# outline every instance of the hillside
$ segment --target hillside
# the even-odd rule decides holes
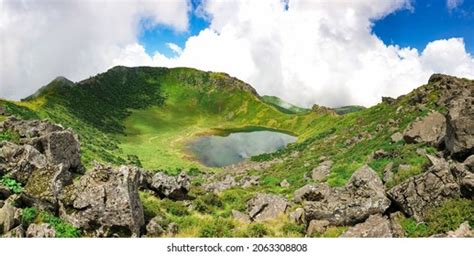
[[[300,113],[303,114],[310,112],[310,109],[308,109],[296,106],[287,102],[286,102],[278,97],[266,95],[262,97],[263,101],[269,104],[274,106],[283,113],[296,114]]]
[[[4,142],[0,151],[0,171],[4,174],[2,182],[30,200],[21,208],[54,214],[59,206],[40,203],[53,197],[68,209],[56,216],[74,234],[92,235],[99,227],[89,226],[82,218],[98,216],[102,206],[85,206],[81,198],[109,197],[96,194],[95,185],[109,191],[116,185],[130,188],[126,194],[113,195],[131,201],[106,210],[108,214],[130,214],[121,217],[120,221],[105,219],[94,220],[105,232],[98,236],[128,236],[132,235],[194,237],[287,237],[291,236],[328,237],[346,236],[396,237],[469,236],[474,222],[473,184],[474,122],[474,81],[436,74],[426,84],[397,99],[385,98],[376,106],[343,115],[336,114],[334,110],[316,105],[306,114],[291,114],[264,100],[248,85],[225,74],[204,72],[192,69],[136,68],[116,67],[104,73],[73,85],[65,79],[57,79],[23,102],[0,101],[0,106],[9,114],[28,119],[46,118],[70,128],[79,135],[81,155],[78,154],[79,142],[61,128],[49,128],[50,124],[9,119],[3,123],[0,137]],[[185,142],[200,135],[237,131],[251,131],[264,128],[283,131],[298,136],[298,141],[276,152],[252,157],[250,161],[222,168],[208,168],[190,158],[184,149]],[[35,193],[51,182],[48,175],[19,176],[20,171],[14,168],[23,159],[27,162],[31,146],[40,148],[39,153],[49,165],[70,158],[65,164],[76,180],[66,182],[59,196],[54,191],[46,198]],[[36,223],[54,223],[42,214],[34,215]],[[14,149],[23,152],[20,158],[12,158],[6,153]],[[67,150],[49,152],[57,145],[73,145]],[[92,165],[93,159],[113,166]],[[119,182],[118,174],[128,177],[125,184]],[[32,172],[51,173],[41,167]],[[117,166],[124,163],[144,167]],[[60,134],[58,143],[50,141]],[[132,204],[140,211],[130,209]],[[83,172],[79,160],[87,171]]]
[[[76,130],[81,136],[84,163],[89,164],[93,160],[119,164],[140,161],[145,167],[152,169],[165,169],[203,167],[196,162],[188,160],[189,156],[183,153],[185,144],[197,134],[214,133],[216,129],[248,130],[250,126],[264,127],[299,134],[318,114],[312,113],[297,116],[280,112],[273,106],[263,103],[260,97],[251,86],[222,73],[213,73],[184,68],[171,69],[142,67],[128,68],[119,66],[111,69],[106,72],[74,84],[65,78],[57,78],[33,95],[20,102],[6,104],[13,114],[28,118],[46,118]],[[19,107],[24,107],[24,112],[19,111]]]

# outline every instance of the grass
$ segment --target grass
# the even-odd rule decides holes
[[[33,207],[22,208],[21,217],[21,223],[25,228],[34,223],[46,223],[50,224],[53,229],[55,230],[57,238],[73,238],[80,237],[81,233],[80,230],[74,227],[62,219],[55,216],[48,212],[41,211]]]
[[[427,213],[425,221],[418,224],[414,218],[403,218],[400,223],[405,232],[408,237],[425,237],[437,234],[442,234],[457,229],[463,222],[468,221],[471,228],[474,227],[474,201],[467,199],[449,199],[440,206],[429,209]]]
[[[88,166],[94,160],[114,164],[133,164],[151,170],[160,170],[172,175],[187,169],[192,178],[193,186],[191,195],[197,198],[191,203],[161,199],[147,193],[140,193],[147,220],[161,215],[167,223],[176,222],[180,228],[178,236],[283,236],[304,236],[304,227],[289,222],[284,216],[276,220],[249,225],[235,222],[230,214],[233,209],[245,212],[247,202],[256,192],[266,192],[291,197],[294,191],[310,182],[304,177],[325,158],[334,161],[327,183],[333,187],[344,186],[357,169],[367,164],[381,176],[386,164],[393,163],[394,179],[385,185],[390,188],[424,171],[428,159],[416,153],[416,149],[421,147],[433,154],[437,149],[421,144],[392,143],[390,137],[394,132],[401,132],[416,118],[428,114],[430,110],[446,111],[442,108],[428,103],[424,109],[415,109],[410,102],[410,95],[392,104],[382,103],[367,109],[351,106],[339,109],[343,115],[324,114],[287,107],[274,97],[259,98],[246,84],[224,74],[205,72],[184,68],[167,69],[161,68],[130,68],[117,67],[107,72],[81,82],[73,89],[55,80],[38,94],[24,102],[0,101],[7,111],[24,119],[45,118],[73,129],[80,135],[83,162]],[[233,188],[217,194],[208,194],[197,187],[206,181],[206,173],[221,172],[221,168],[209,168],[196,161],[186,146],[198,136],[212,134],[224,134],[237,131],[254,131],[263,129],[280,131],[298,136],[298,141],[277,152],[251,157],[255,161],[282,160],[266,170],[249,170],[247,174],[260,176],[260,185],[245,189]],[[454,227],[460,223],[459,215],[453,209],[465,215],[472,205],[458,202],[446,208],[434,209],[429,223],[419,224],[410,219],[404,219],[402,224],[411,236],[424,235]],[[317,236],[335,237],[340,235],[347,227],[334,227]],[[58,220],[49,218],[65,236],[75,234]],[[4,130],[0,135],[0,140],[17,141],[19,137]],[[376,159],[370,157],[373,152],[381,149],[388,152],[389,156]],[[438,91],[429,94],[430,101],[435,102],[439,96]],[[279,183],[285,179],[291,184],[288,188],[279,187]],[[21,185],[8,180],[17,191],[21,191]],[[411,165],[409,169],[398,171],[398,165]],[[347,143],[354,137],[361,137],[357,143]],[[454,219],[453,224],[445,221],[450,218]]]
[[[47,223],[49,224],[55,229],[57,238],[73,238],[80,237],[81,234],[80,230],[79,230],[63,220],[46,212],[41,212],[39,215],[41,222]]]
[[[13,142],[14,143],[18,144],[20,139],[20,135],[17,133],[12,131],[6,130],[1,132],[0,133],[0,142],[5,141]]]
[[[23,188],[22,184],[14,179],[7,175],[4,175],[4,176],[0,178],[0,183],[7,187],[10,190],[14,193],[16,194],[20,194],[23,190]]]

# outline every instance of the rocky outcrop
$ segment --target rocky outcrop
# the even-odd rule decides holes
[[[395,143],[400,141],[403,140],[403,134],[399,133],[401,132],[398,132],[394,133],[391,137],[392,142],[394,142]]]
[[[380,215],[371,215],[365,222],[357,224],[346,231],[340,237],[362,237],[383,238],[388,238],[393,236],[392,233],[390,222],[387,218]]]
[[[30,145],[18,145],[8,142],[2,142],[0,145],[0,173],[8,174],[9,175],[16,180],[24,184],[27,183],[30,176],[34,170],[45,168],[47,164],[46,157],[42,154],[35,148]]]
[[[307,228],[306,233],[307,236],[319,235],[324,233],[329,225],[330,225],[330,222],[326,220],[311,220]]]
[[[146,226],[147,236],[150,237],[159,237],[165,233],[165,231],[160,223],[163,222],[163,218],[159,216],[155,216],[157,217],[152,218]]]
[[[48,224],[44,223],[40,223],[42,224],[31,224],[28,228],[26,232],[26,237],[35,238],[53,238],[57,235],[55,229]]]
[[[388,196],[398,205],[405,214],[412,216],[418,221],[423,221],[428,208],[439,205],[447,199],[460,197],[461,195],[460,187],[455,178],[451,172],[447,162],[443,159],[437,158],[433,156],[428,156],[428,157],[432,164],[428,171],[424,173],[411,178],[408,180],[394,187],[387,192]]]
[[[333,165],[333,161],[329,160],[327,160],[319,164],[319,166],[315,168],[311,171],[311,176],[314,181],[324,181],[327,177],[330,174],[332,165]]]
[[[427,116],[416,121],[411,124],[407,128],[404,132],[403,136],[404,140],[408,143],[426,143],[438,147],[444,142],[444,138],[446,134],[446,119],[443,115],[438,112],[432,112]]]
[[[459,228],[453,231],[451,231],[447,232],[446,236],[448,237],[455,238],[469,238],[474,237],[474,232],[469,224],[468,220],[459,226]]]
[[[235,219],[239,221],[247,224],[251,222],[251,221],[250,217],[246,214],[236,210],[232,210],[232,217]]]
[[[217,179],[218,180],[205,184],[204,187],[208,192],[218,193],[234,187],[238,187],[247,188],[258,185],[259,183],[260,177],[258,176],[248,176],[244,175],[240,180],[236,180],[235,176],[230,175],[226,175],[222,178],[220,180],[218,176]]]
[[[14,206],[14,202],[16,198],[12,197],[11,196],[4,204],[2,208],[0,208],[0,234],[3,234],[8,232],[12,229],[19,224],[19,220],[17,212],[19,210]]]
[[[305,201],[319,201],[329,196],[329,195],[332,191],[330,187],[327,184],[321,183],[317,184],[310,184],[306,185],[299,189],[294,192],[294,197],[293,202],[298,203]]]
[[[386,197],[383,183],[376,173],[369,166],[364,166],[353,174],[347,185],[342,188],[329,188],[317,189],[317,191],[323,191],[322,193],[318,192],[315,197],[306,196],[304,204],[305,216],[308,223],[312,220],[326,220],[333,225],[353,225],[364,221],[371,215],[384,213],[386,209],[390,206],[390,200]],[[315,193],[305,193],[309,195]]]
[[[34,170],[24,188],[22,195],[23,200],[27,201],[29,205],[34,205],[40,209],[47,210],[51,212],[57,212],[59,200],[59,195],[65,186],[72,183],[72,173],[61,165],[49,165],[41,169]]]
[[[94,169],[88,172],[77,181],[76,183],[65,188],[61,198],[61,207],[60,216],[71,224],[88,232],[93,232],[100,231],[94,235],[101,236],[139,236],[144,225],[144,215],[142,205],[138,193],[140,174],[139,168],[133,167],[123,166],[117,169],[109,167],[97,165]]]
[[[474,154],[474,97],[462,97],[452,101],[449,105],[447,117],[447,132],[445,141],[447,150],[450,152],[453,157],[459,160],[462,160],[468,156]]]
[[[165,174],[160,172],[153,175],[152,179],[149,185],[149,188],[156,193],[159,197],[164,198],[168,198],[176,200],[183,200],[187,198],[187,194],[190,188],[190,178],[185,174],[187,173],[182,172],[177,176],[169,176]]]
[[[259,193],[254,197],[247,202],[247,211],[251,219],[255,221],[262,221],[276,218],[281,214],[285,213],[289,205],[286,199],[275,195]]]
[[[298,208],[291,212],[288,217],[289,219],[290,220],[298,224],[304,224],[305,222],[304,213],[304,209],[302,208]]]
[[[67,130],[60,126],[52,124],[46,121],[40,121],[36,120],[32,121],[19,120],[13,117],[11,117],[3,122],[3,129],[14,131],[20,135],[20,144],[32,146],[44,155],[49,163],[53,165],[57,165],[62,164],[67,169],[73,169],[78,171],[82,171],[82,168],[80,158],[80,144],[76,135],[72,131]]]

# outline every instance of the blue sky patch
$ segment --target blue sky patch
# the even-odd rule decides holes
[[[182,48],[184,48],[186,42],[189,37],[197,35],[201,31],[209,26],[210,24],[208,20],[197,13],[198,12],[197,8],[200,4],[200,0],[191,0],[192,8],[189,17],[189,27],[188,31],[182,32],[177,32],[171,27],[163,25],[158,25],[153,27],[149,27],[150,20],[144,19],[141,22],[142,31],[138,39],[140,44],[144,47],[147,54],[153,56],[157,51],[168,57],[173,57],[177,55],[173,50],[168,47],[168,43],[172,43],[177,45]]]
[[[404,10],[393,13],[383,19],[376,22],[373,28],[373,32],[387,44],[396,44],[402,47],[410,46],[416,48],[421,52],[429,42],[436,40],[456,37],[460,37],[464,38],[467,52],[474,54],[474,1],[470,0],[465,0],[461,5],[454,9],[449,10],[445,0],[423,1],[425,0],[414,0],[413,3],[414,10]]]

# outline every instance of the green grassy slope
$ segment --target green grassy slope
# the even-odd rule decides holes
[[[309,113],[312,110],[305,108],[299,107],[284,101],[278,97],[274,96],[270,96],[264,95],[266,96],[262,96],[263,101],[269,104],[274,106],[283,113],[296,114],[300,113],[301,114]]]
[[[191,168],[207,169],[191,159],[186,152],[186,142],[201,134],[218,133],[227,130],[249,130],[263,127],[298,134],[298,142],[278,152],[252,157],[253,161],[282,160],[266,170],[249,170],[248,175],[260,176],[260,184],[246,188],[232,188],[215,195],[207,192],[200,186],[206,181],[196,169],[190,172],[193,184],[191,193],[196,199],[192,201],[193,211],[183,202],[157,198],[145,192],[140,193],[147,219],[159,215],[168,221],[178,223],[180,237],[213,236],[245,236],[249,237],[270,236],[304,236],[304,226],[293,223],[284,216],[268,222],[248,224],[241,223],[232,218],[232,209],[244,211],[248,199],[258,192],[276,193],[291,199],[294,191],[310,182],[305,176],[325,158],[334,161],[327,183],[332,186],[344,186],[355,170],[367,163],[382,176],[382,171],[388,163],[393,162],[394,179],[385,186],[390,187],[426,170],[427,158],[416,152],[421,148],[430,153],[435,153],[436,149],[424,144],[407,144],[403,141],[393,143],[389,137],[396,132],[401,132],[414,120],[434,110],[444,113],[446,108],[434,104],[442,94],[431,84],[427,84],[390,104],[385,102],[366,109],[349,107],[350,112],[339,116],[330,111],[299,113],[288,111],[266,97],[261,97],[248,85],[225,74],[204,72],[185,68],[168,69],[162,68],[132,68],[116,67],[104,73],[79,83],[72,87],[66,79],[56,79],[37,94],[23,102],[0,101],[9,113],[26,118],[48,118],[67,127],[72,127],[80,134],[84,161],[100,160],[117,164],[130,162],[136,164],[141,163],[146,169],[164,169],[169,172],[175,172],[176,168]],[[429,222],[418,224],[411,218],[402,219],[401,224],[409,236],[426,236],[457,228],[462,221],[468,220],[472,222],[472,200],[453,200],[440,207],[431,209]],[[338,236],[348,227],[331,227],[322,236]],[[426,102],[422,107],[415,99],[419,90],[428,91]],[[373,151],[384,149],[390,156],[374,159],[370,157]],[[283,187],[278,184],[285,179],[290,183],[290,187]],[[404,164],[412,167],[398,172],[398,166]],[[350,142],[356,137],[361,138],[356,142]],[[292,210],[301,205],[292,205]]]
[[[186,152],[186,143],[198,134],[218,132],[215,129],[246,129],[250,126],[263,127],[299,134],[303,132],[309,123],[319,116],[315,112],[304,115],[295,115],[281,112],[271,105],[265,104],[252,87],[223,73],[204,72],[187,68],[177,68],[173,69],[144,67],[128,68],[119,66],[99,75],[80,82],[75,85],[63,77],[56,79],[33,95],[21,102],[8,102],[12,107],[25,109],[31,116],[11,111],[12,113],[27,118],[47,118],[53,121],[74,129],[80,134],[83,152],[83,160],[87,164],[94,160],[109,162],[116,164],[141,162],[143,166],[149,169],[166,169],[202,167],[199,163],[192,160]]]

